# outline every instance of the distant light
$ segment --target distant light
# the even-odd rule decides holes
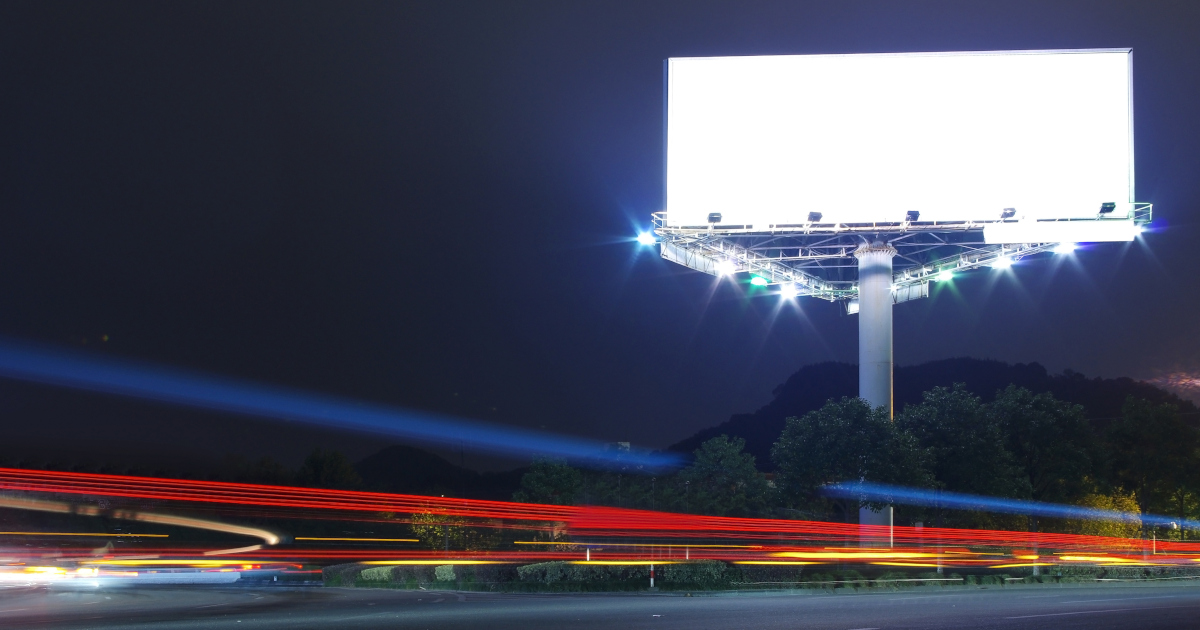
[[[737,272],[737,266],[732,260],[722,260],[717,262],[715,267],[718,275],[723,276],[731,275]]]
[[[940,271],[937,275],[937,280],[945,282],[946,281],[950,281],[955,277],[952,271],[948,269],[945,269]]]
[[[915,222],[919,220],[920,212],[915,210],[910,210],[906,212],[906,222]]]
[[[654,234],[650,232],[641,232],[637,237],[637,241],[641,244],[647,246],[651,246],[656,244],[657,240]]]
[[[769,283],[767,279],[760,276],[752,276],[750,283],[755,286],[767,286]]]
[[[1052,251],[1057,254],[1070,254],[1077,249],[1077,245],[1073,243],[1061,243],[1054,247]]]
[[[999,258],[991,264],[991,267],[997,269],[1005,269],[1010,268],[1013,264],[1013,260],[1009,257],[1005,256]]]
[[[780,286],[780,296],[786,299],[795,299],[799,294],[799,288],[793,283],[785,283]]]

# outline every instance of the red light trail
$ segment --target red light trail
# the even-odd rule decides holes
[[[668,562],[703,558],[736,562],[784,564],[814,564],[843,561],[898,566],[1016,567],[1037,564],[1079,562],[1098,564],[1193,564],[1200,560],[1200,543],[1144,540],[1069,534],[943,528],[885,527],[797,520],[718,517],[601,507],[561,506],[369,492],[99,474],[0,468],[0,489],[17,492],[166,501],[200,505],[252,507],[255,515],[292,519],[310,518],[411,524],[412,519],[382,520],[377,513],[420,514],[464,519],[447,525],[537,531],[557,529],[572,538],[548,546],[517,545],[515,549],[446,552],[417,549],[398,543],[380,547],[377,540],[368,548],[330,548],[331,541],[307,541],[247,551],[230,560],[196,558],[213,550],[186,548],[137,548],[136,558],[110,551],[97,558],[93,550],[46,548],[41,551],[93,562],[136,565],[138,557],[154,565],[177,563],[181,566],[221,566],[228,564],[326,563],[337,560],[386,563],[527,562],[558,560],[605,562],[642,561]],[[38,554],[37,548],[0,549],[4,555]],[[702,544],[711,541],[744,541],[751,544]],[[330,511],[343,513],[345,518],[332,516]]]

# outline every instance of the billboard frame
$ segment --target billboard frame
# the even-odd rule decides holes
[[[1129,47],[1102,48],[940,51],[845,53],[819,54],[670,57],[663,60],[663,153],[662,162],[663,182],[662,211],[669,214],[670,208],[670,119],[670,64],[674,60],[743,59],[790,57],[826,58],[881,57],[962,57],[1064,55],[1114,53],[1124,54],[1128,56],[1127,71],[1126,110],[1128,190],[1125,200],[1106,200],[1116,201],[1123,206],[1129,204],[1129,218],[1133,218],[1136,197],[1133,83],[1133,49]],[[767,232],[791,228],[801,224],[792,222],[759,225],[743,224],[722,225],[716,229],[737,232],[742,228]],[[679,224],[669,224],[669,216],[664,216],[665,221],[657,221],[656,225],[670,226],[675,228],[704,227]],[[1038,220],[1087,220],[1080,217],[1046,217]],[[821,208],[811,208],[817,212]]]

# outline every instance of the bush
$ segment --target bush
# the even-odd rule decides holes
[[[676,564],[670,564],[663,566],[661,573],[663,587],[671,589],[686,588],[708,589],[729,588],[730,582],[727,572],[728,565],[723,562],[711,560],[696,561]]]
[[[356,564],[343,564],[339,565],[331,565],[322,569],[322,580],[326,586],[353,586],[355,583],[362,568],[362,565]]]
[[[436,581],[443,582],[452,582],[457,581],[457,577],[454,565],[440,565],[435,568],[434,573]]]
[[[592,565],[555,561],[522,566],[517,568],[519,579],[524,582],[561,588],[577,587],[581,590],[626,590],[648,585],[649,567],[642,565]]]
[[[820,574],[802,577],[804,569],[799,565],[739,565],[728,568],[731,584],[749,587],[785,587],[792,586],[801,581],[809,581],[821,578]],[[833,579],[830,575],[827,579]]]
[[[391,581],[393,567],[389,566],[379,566],[365,569],[360,572],[359,579],[366,581]]]
[[[508,564],[484,564],[480,565],[465,565],[458,567],[460,583],[466,585],[475,585],[481,587],[485,587],[489,590],[497,590],[501,584],[519,582],[520,578],[518,572],[518,567]]]
[[[400,565],[393,568],[392,575],[393,584],[398,587],[412,589],[431,584],[435,579],[433,568],[427,565]]]

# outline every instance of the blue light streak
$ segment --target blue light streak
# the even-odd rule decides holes
[[[522,457],[551,456],[593,466],[659,469],[680,464],[680,457],[670,453],[607,450],[601,443],[583,439],[383,406],[191,373],[175,369],[46,348],[0,338],[0,377],[273,419],[289,420],[315,426],[363,432],[431,444]]]
[[[919,488],[912,488],[867,482],[843,482],[827,485],[822,490],[822,494],[831,497],[940,508],[981,511],[1061,518],[1131,522],[1141,521],[1145,525],[1170,527],[1174,524],[1183,529],[1200,529],[1200,521],[1155,515],[1116,511],[1027,500],[999,498]]]

